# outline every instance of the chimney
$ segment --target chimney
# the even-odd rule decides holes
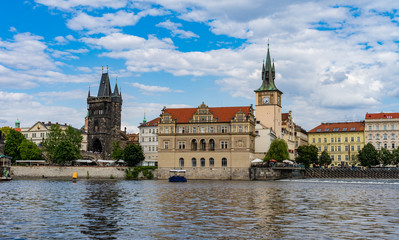
[[[49,120],[48,125],[51,125],[51,121],[50,122]]]

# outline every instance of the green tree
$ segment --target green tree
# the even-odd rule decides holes
[[[378,153],[374,146],[370,143],[369,143],[363,147],[364,148],[360,150],[357,157],[361,165],[369,167],[373,165],[378,165],[379,163],[377,157],[378,159]]]
[[[378,160],[380,164],[384,165],[384,166],[393,164],[394,160],[394,156],[390,151],[385,148],[382,148],[378,153]]]
[[[298,156],[296,159],[297,162],[300,163],[304,164],[306,168],[310,168],[310,164],[318,164],[318,150],[316,146],[312,145],[302,145],[304,146],[299,146],[297,150]]]
[[[20,132],[16,131],[13,129],[11,129],[7,135],[5,143],[5,147],[4,151],[5,155],[13,157],[12,162],[15,163],[15,160],[19,160],[21,159],[20,150],[19,148],[22,142],[25,138],[24,137]]]
[[[24,139],[20,145],[19,149],[20,153],[21,159],[26,160],[38,160],[42,159],[42,152],[40,148],[34,143],[28,140]]]
[[[269,149],[264,159],[266,161],[273,159],[279,162],[281,162],[284,160],[289,159],[288,146],[286,142],[282,139],[275,139],[271,144]]]
[[[63,139],[58,143],[55,151],[55,155],[56,163],[61,164],[65,163],[66,161],[70,161],[76,159],[76,152],[74,144],[69,140],[67,139]]]
[[[49,160],[56,163],[62,163],[71,160],[80,158],[81,154],[80,153],[81,143],[83,138],[80,131],[70,126],[63,132],[60,126],[56,124],[51,125],[49,134],[43,143]],[[67,148],[71,151],[67,156],[64,152],[58,153],[57,151],[66,149]],[[59,159],[61,158],[65,155],[65,159]],[[63,146],[61,147],[58,146],[62,143]]]
[[[131,143],[125,147],[124,152],[123,150],[124,159],[128,165],[129,166],[136,166],[137,164],[145,159],[141,146]]]
[[[323,151],[319,157],[319,161],[318,161],[321,166],[327,165],[327,166],[331,164],[332,162],[332,160],[330,156],[327,152],[328,151]]]
[[[393,159],[393,164],[399,164],[399,148],[397,148],[392,151]]]
[[[48,134],[47,133],[47,137],[44,141],[42,145],[44,146],[46,153],[47,156],[50,161],[55,162],[56,158],[55,159],[57,145],[60,143],[63,137],[63,134],[61,129],[59,125],[57,124],[55,124],[50,126],[50,130]]]
[[[5,136],[6,139],[7,137],[7,136],[11,130],[15,130],[13,128],[6,126],[2,127],[1,126],[0,130]]]
[[[123,148],[120,145],[120,141],[115,141],[117,142],[113,142],[113,146],[111,156],[114,160],[118,160],[123,159],[124,155],[123,157],[124,152]]]

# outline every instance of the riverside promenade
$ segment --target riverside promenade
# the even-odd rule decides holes
[[[307,178],[356,178],[379,179],[399,179],[399,168],[378,168],[362,169],[340,168],[331,169],[331,168],[326,169],[322,168],[309,168],[304,170],[304,177]]]

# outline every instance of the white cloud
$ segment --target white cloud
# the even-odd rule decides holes
[[[138,88],[145,93],[153,93],[170,92],[183,92],[180,90],[173,90],[167,87],[155,86],[146,85],[138,83],[132,83],[131,85],[134,87]]]
[[[200,37],[196,34],[190,31],[187,31],[179,29],[181,26],[182,28],[182,24],[178,23],[170,22],[172,21],[168,20],[167,21],[159,23],[155,26],[165,28],[172,31],[173,36],[177,36],[176,35],[181,38],[198,38]]]
[[[126,0],[56,0],[58,1],[50,0],[35,0],[36,3],[42,4],[52,8],[58,8],[64,10],[71,10],[74,8],[79,7],[100,8],[112,8],[116,9],[120,8],[125,7],[128,1]]]
[[[16,28],[11,26],[9,29],[10,32],[17,32],[17,29]]]
[[[58,36],[53,39],[58,43],[56,44],[64,45],[68,43],[68,40],[62,36]]]

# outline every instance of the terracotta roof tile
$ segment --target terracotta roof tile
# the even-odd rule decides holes
[[[367,113],[365,117],[365,119],[386,119],[395,118],[399,118],[399,113]]]
[[[335,132],[353,132],[364,131],[364,125],[365,125],[364,121],[360,121],[362,122],[352,122],[332,123],[323,123],[309,131],[309,133],[316,133]]]
[[[235,117],[236,113],[240,111],[240,110],[248,116],[251,108],[250,106],[241,106],[239,107],[210,107],[209,110],[213,115],[214,118],[218,118],[218,122],[230,122],[233,117]],[[172,119],[177,119],[177,123],[188,123],[195,113],[197,112],[198,108],[166,108],[164,113],[169,113],[172,115]]]

